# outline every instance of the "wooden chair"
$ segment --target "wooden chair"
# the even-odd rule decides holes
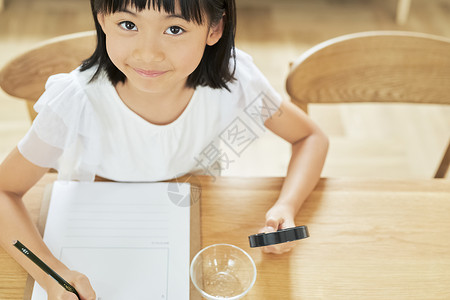
[[[293,63],[286,82],[286,89],[292,101],[306,111],[308,103],[340,103],[363,102],[390,102],[440,104],[450,104],[450,39],[426,34],[396,31],[377,31],[352,34],[343,36],[326,41],[308,50]],[[444,177],[448,169],[450,157],[450,142],[435,175],[436,179]]]
[[[67,73],[71,71],[81,64],[82,60],[88,58],[94,51],[96,44],[96,36],[95,31],[89,31],[61,36],[48,40],[34,48],[20,55],[7,64],[0,72],[0,86],[4,91],[10,95],[26,100],[29,114],[32,121],[36,117],[36,113],[33,108],[34,103],[37,101],[44,91],[46,82],[49,76],[59,73]]]
[[[398,25],[404,25],[406,22],[408,17],[411,4],[411,0],[398,0],[397,4],[396,21]]]

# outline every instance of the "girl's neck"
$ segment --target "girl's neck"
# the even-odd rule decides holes
[[[166,125],[171,123],[177,119],[183,112],[189,103],[194,93],[194,89],[181,85],[163,93],[152,93],[141,91],[126,83],[118,83],[115,88],[122,101],[128,108],[147,121],[156,125]]]

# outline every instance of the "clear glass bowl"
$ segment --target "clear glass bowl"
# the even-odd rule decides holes
[[[207,247],[198,252],[191,262],[190,272],[191,280],[202,296],[210,300],[227,299],[233,300],[242,298],[252,287],[256,280],[256,267],[252,258],[243,250],[233,245],[225,244],[216,244]]]

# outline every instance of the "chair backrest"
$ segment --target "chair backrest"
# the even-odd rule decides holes
[[[307,112],[307,105],[311,103],[389,102],[440,104],[450,104],[450,39],[432,35],[412,32],[394,31],[374,31],[351,34],[339,37],[321,43],[307,51],[296,60],[292,65],[286,81],[286,89],[293,102]],[[437,171],[435,177],[444,177],[448,169],[450,157],[450,143]]]
[[[66,73],[71,71],[81,64],[81,62],[92,54],[96,45],[96,38],[95,31],[88,31],[57,37],[46,41],[32,49],[20,55],[4,66],[0,73],[0,86],[7,94],[26,100],[31,120],[35,118],[36,114],[32,107],[44,91],[46,82],[49,76],[59,73]]]
[[[373,31],[346,35],[326,41],[312,48],[299,57],[293,64],[286,82],[286,89],[293,102],[303,108],[309,103],[379,102],[398,102],[440,104],[450,104],[450,39],[421,33],[394,31]]]

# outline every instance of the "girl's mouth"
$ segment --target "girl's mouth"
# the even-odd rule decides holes
[[[144,77],[158,77],[166,73],[168,71],[161,71],[151,70],[147,70],[135,68],[134,70],[140,75]]]

